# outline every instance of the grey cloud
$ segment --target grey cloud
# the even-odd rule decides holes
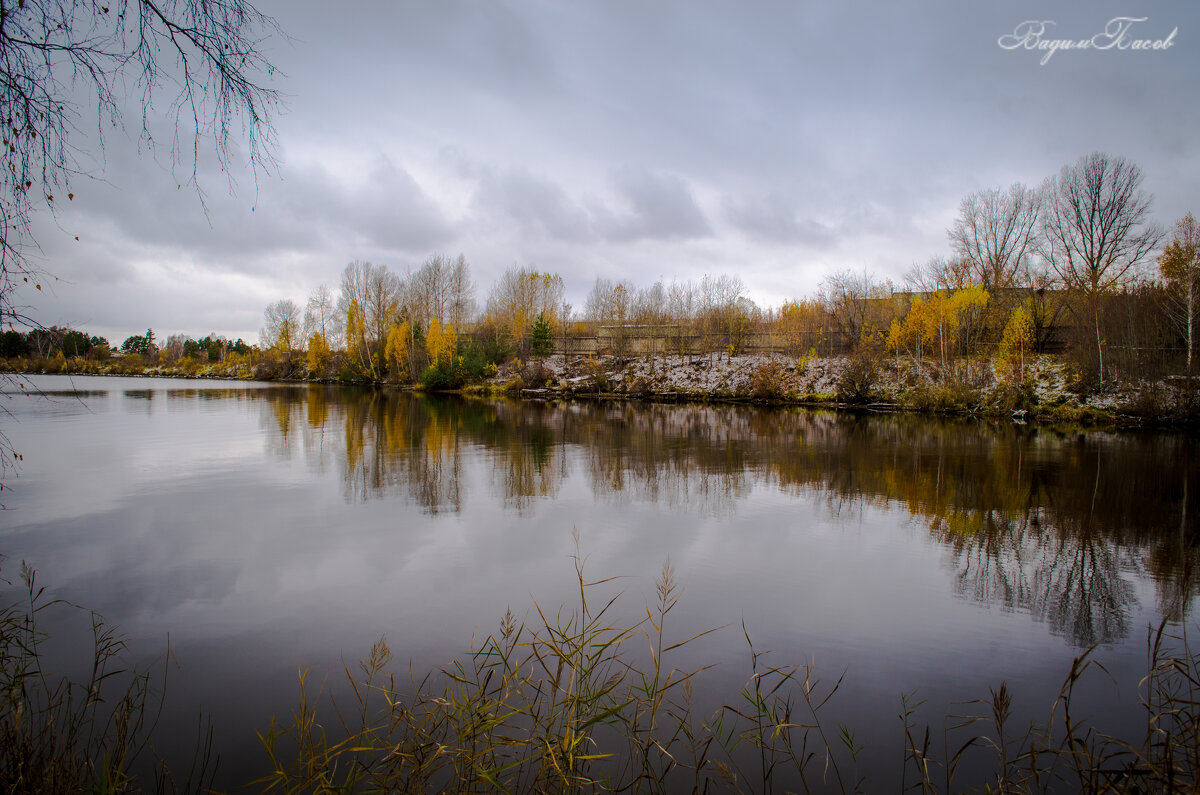
[[[381,156],[359,182],[351,175],[334,175],[318,164],[300,171],[286,202],[287,208],[307,225],[315,225],[328,240],[349,250],[371,248],[418,254],[445,243],[450,235],[448,224],[438,205],[407,170],[397,165],[389,157]]]
[[[470,156],[466,150],[460,145],[446,145],[439,148],[437,155],[437,161],[440,167],[447,173],[459,179],[478,180],[490,174],[490,170]]]
[[[363,256],[400,268],[436,249],[465,252],[482,286],[512,262],[533,262],[562,271],[570,293],[582,294],[597,274],[636,277],[648,267],[684,278],[745,267],[748,282],[778,270],[771,292],[810,294],[824,269],[846,267],[898,272],[946,249],[945,227],[967,192],[1021,181],[1032,185],[1093,149],[1121,154],[1143,167],[1159,221],[1169,223],[1191,209],[1200,175],[1199,109],[1181,99],[1192,95],[1200,50],[1187,36],[1200,28],[1200,6],[1181,0],[1162,0],[1144,8],[1148,30],[1180,29],[1169,52],[1060,52],[1043,68],[1036,52],[1001,50],[996,40],[1026,18],[1054,18],[1063,34],[1086,35],[1129,7],[1117,0],[1067,5],[1028,0],[988,4],[933,0],[916,7],[870,0],[849,5],[771,0],[734,6],[720,0],[671,3],[517,0],[394,3],[372,0],[338,6],[298,0],[254,0],[294,38],[292,44],[271,43],[290,110],[278,120],[282,170],[255,186],[246,173],[233,199],[210,158],[199,164],[210,213],[164,167],[113,134],[104,157],[106,182],[78,181],[76,198],[39,237],[48,269],[94,291],[107,322],[144,328],[146,305],[170,305],[180,327],[235,328],[214,320],[225,314],[241,325],[267,293],[297,298],[321,281],[334,282],[345,261]],[[87,318],[85,299],[75,296],[68,315]],[[56,288],[55,300],[67,301],[70,285]]]
[[[271,263],[282,256],[328,248],[344,251],[337,259],[353,258],[355,250],[368,249],[418,254],[444,243],[451,233],[440,207],[407,170],[381,154],[365,173],[336,174],[321,163],[289,163],[278,176],[262,176],[257,186],[242,186],[231,196],[220,173],[202,173],[207,213],[193,189],[177,185],[170,172],[150,158],[138,158],[135,145],[124,141],[108,147],[118,175],[107,182],[86,182],[62,219],[64,230],[108,230],[107,236],[119,241],[121,237],[157,249],[163,257],[183,256],[218,273],[227,272],[270,274]],[[174,189],[162,190],[164,182]]]
[[[609,201],[589,194],[581,187],[574,196],[559,182],[522,168],[500,169],[481,164],[459,150],[442,151],[442,158],[457,176],[471,178],[475,184],[468,221],[493,229],[506,223],[515,223],[522,239],[531,242],[540,239],[579,243],[593,242],[599,239],[624,242],[648,239],[676,240],[711,236],[712,229],[689,184],[679,176],[632,168],[619,170],[609,178],[616,194]]]
[[[318,241],[312,225],[294,214],[274,212],[272,206],[284,188],[277,177],[264,176],[257,187],[252,183],[237,185],[231,194],[229,183],[209,157],[202,158],[196,179],[204,196],[186,182],[189,178],[171,170],[169,161],[153,157],[131,140],[110,140],[106,150],[108,162],[105,179],[77,179],[75,200],[61,214],[62,229],[89,242],[100,234],[112,244],[157,250],[164,257],[173,252],[186,252],[187,257],[219,272],[255,272],[257,263],[268,253],[286,248],[314,246]]]
[[[709,222],[696,200],[688,183],[680,177],[672,174],[657,173],[642,169],[624,169],[614,174],[613,181],[620,198],[626,206],[615,210],[599,204],[593,204],[593,211],[597,218],[596,226],[601,235],[611,240],[634,241],[644,239],[678,239],[704,237],[713,234]]]
[[[772,193],[760,195],[739,197],[726,197],[722,202],[725,218],[736,227],[749,235],[764,241],[782,243],[802,243],[817,247],[826,247],[832,244],[836,237],[836,231],[825,224],[806,216],[786,197],[780,194]]]
[[[488,216],[499,215],[516,222],[525,236],[542,236],[565,241],[585,241],[592,238],[591,220],[587,212],[557,183],[523,170],[498,173],[487,169],[480,176],[472,201],[473,209]]]

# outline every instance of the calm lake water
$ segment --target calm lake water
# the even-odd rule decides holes
[[[575,530],[591,577],[617,577],[602,593],[622,592],[619,615],[635,618],[654,597],[654,581],[668,556],[684,591],[667,633],[680,639],[712,627],[725,627],[682,651],[676,666],[714,665],[701,679],[701,704],[732,702],[750,674],[743,626],[771,664],[810,662],[829,684],[846,675],[826,717],[852,726],[866,748],[862,763],[869,789],[897,789],[901,758],[900,697],[913,691],[927,702],[918,716],[940,729],[952,703],[983,697],[1003,680],[1015,691],[1014,725],[1045,718],[1073,659],[1091,645],[1114,679],[1089,679],[1076,706],[1097,724],[1140,741],[1145,721],[1137,706],[1137,682],[1145,672],[1147,630],[1163,617],[1190,622],[1200,578],[1200,534],[1194,518],[1200,475],[1193,436],[1167,433],[1060,432],[1005,424],[745,407],[460,401],[354,389],[233,382],[43,376],[33,379],[47,396],[3,395],[3,429],[25,458],[17,476],[5,475],[0,520],[1,576],[14,579],[19,561],[28,560],[54,595],[95,609],[121,628],[140,662],[174,653],[163,729],[185,747],[193,741],[199,709],[212,718],[221,759],[218,785],[230,789],[266,772],[256,732],[295,705],[298,669],[329,683],[385,635],[403,671],[441,667],[495,629],[507,605],[524,618],[573,599]]]

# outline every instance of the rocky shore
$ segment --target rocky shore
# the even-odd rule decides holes
[[[632,399],[686,402],[733,402],[999,417],[1018,422],[1074,422],[1086,424],[1200,426],[1200,378],[1109,382],[1101,392],[1084,388],[1071,364],[1056,356],[1031,356],[1020,367],[1000,366],[990,359],[958,359],[946,362],[879,356],[796,357],[760,354],[729,356],[724,354],[642,357],[556,355],[530,360],[509,362],[486,381],[454,391],[470,395],[505,395],[527,399]],[[206,364],[181,366],[139,365],[130,360],[102,363],[72,359],[46,369],[0,360],[0,369],[12,374],[33,373],[194,378],[263,379],[263,373],[249,365]],[[272,380],[330,383],[329,379],[309,379],[302,371],[292,377]],[[378,384],[383,387],[422,389],[403,385]]]
[[[808,405],[1011,417],[1018,421],[1035,420],[1130,424],[1194,424],[1200,417],[1200,378],[1194,384],[1183,378],[1109,384],[1101,394],[1081,390],[1069,364],[1054,356],[1031,356],[1022,367],[1003,368],[988,360],[956,360],[943,365],[936,360],[887,357],[793,357],[760,354],[736,356],[707,355],[636,357],[585,357],[556,355],[532,362],[514,362],[502,368],[487,386],[526,398],[628,398],[691,401],[732,401],[787,405]]]

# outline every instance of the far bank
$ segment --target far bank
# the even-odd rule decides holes
[[[78,357],[0,359],[0,371],[15,375],[23,373],[57,373],[312,382],[470,394],[503,394],[524,399],[626,399],[685,402],[742,402],[763,404],[1004,417],[1020,422],[1073,422],[1104,425],[1200,425],[1200,380],[1177,376],[1154,380],[1110,382],[1103,391],[1088,391],[1068,360],[1054,355],[1031,356],[1019,363],[981,358],[962,358],[943,362],[860,352],[851,356],[791,356],[780,354],[721,354],[634,356],[557,354],[510,362],[467,383],[422,385],[370,380],[354,373],[315,378],[300,359],[290,364],[266,357],[206,363],[187,358],[168,365],[129,356],[100,361]]]

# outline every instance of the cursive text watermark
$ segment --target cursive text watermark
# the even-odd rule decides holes
[[[1026,20],[1017,25],[1012,33],[1001,36],[998,41],[1000,47],[1007,50],[1036,50],[1043,53],[1039,64],[1044,65],[1059,51],[1082,50],[1108,50],[1112,49],[1140,51],[1165,50],[1172,48],[1178,31],[1177,27],[1164,37],[1156,39],[1138,38],[1134,31],[1134,26],[1147,21],[1148,17],[1114,17],[1106,25],[1103,31],[1088,38],[1072,39],[1051,37],[1049,28],[1057,23],[1050,20]]]

